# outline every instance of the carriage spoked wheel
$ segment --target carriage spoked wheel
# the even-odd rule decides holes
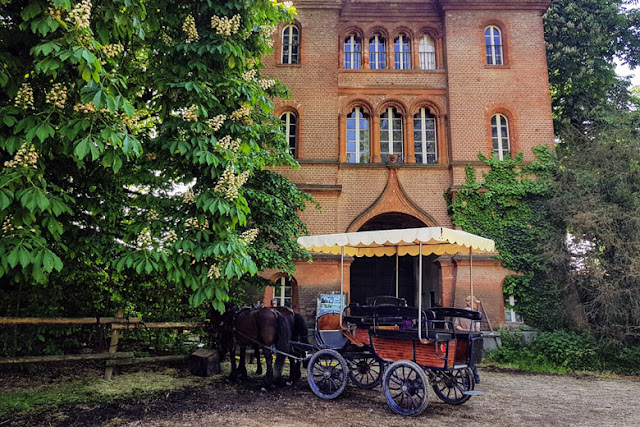
[[[406,416],[416,416],[421,414],[426,408],[428,404],[428,395],[427,393],[429,382],[426,374],[420,366],[414,362],[406,360],[393,362],[386,370],[383,379],[383,389],[389,405],[396,413]]]
[[[466,368],[456,369],[450,372],[436,371],[432,371],[432,386],[435,393],[440,399],[446,403],[454,405],[459,405],[464,403],[470,399],[471,395],[464,393],[475,389],[475,381],[471,369]]]
[[[371,355],[366,355],[361,357],[356,357],[349,359],[350,367],[349,376],[354,385],[362,389],[371,389],[377,386],[382,381],[383,367],[382,363]]]
[[[324,349],[315,353],[310,360],[308,367],[308,382],[314,394],[323,399],[329,400],[338,397],[344,390],[348,382],[349,367],[343,356],[334,350]]]

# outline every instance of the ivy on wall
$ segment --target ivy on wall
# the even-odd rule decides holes
[[[479,154],[479,159],[489,167],[488,172],[483,173],[483,182],[477,182],[475,168],[468,166],[466,172],[466,182],[453,198],[446,194],[453,224],[469,232],[493,239],[498,252],[496,256],[504,267],[517,273],[506,278],[502,289],[506,296],[513,295],[517,302],[517,311],[522,314],[528,324],[545,328],[553,327],[565,321],[564,316],[558,316],[563,299],[560,280],[554,280],[566,264],[560,260],[566,253],[562,225],[549,216],[544,202],[554,191],[553,177],[557,166],[557,160],[553,151],[544,145],[532,149],[537,159],[530,163],[523,162],[523,154],[519,153],[512,159],[499,160]],[[556,250],[557,256],[550,256]]]

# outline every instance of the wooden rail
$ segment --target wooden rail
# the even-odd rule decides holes
[[[122,352],[120,353],[99,353],[89,354],[67,355],[35,356],[30,356],[10,358],[0,358],[0,365],[13,364],[40,363],[53,362],[81,361],[86,360],[122,359],[130,359],[134,357],[134,352]]]
[[[22,318],[4,317],[0,317],[0,325],[97,325],[120,324],[137,324],[142,323],[138,317],[125,318],[113,317],[95,317],[73,318],[44,318],[28,317]]]
[[[179,329],[202,328],[206,326],[206,324],[201,322],[146,322],[148,323],[130,324],[113,324],[112,327],[113,330],[121,330],[144,329]]]
[[[144,323],[137,317],[124,317],[124,309],[119,309],[114,317],[53,318],[47,318],[25,317],[21,318],[5,317],[0,317],[0,325],[110,325],[111,335],[108,352],[102,353],[71,355],[43,356],[33,356],[6,358],[0,358],[0,365],[31,363],[62,362],[89,360],[106,360],[104,378],[108,380],[112,378],[114,366],[161,362],[168,362],[185,360],[188,356],[181,355],[146,357],[136,358],[133,352],[117,352],[120,331],[144,329],[187,329],[204,328],[207,323],[199,322],[154,322]]]

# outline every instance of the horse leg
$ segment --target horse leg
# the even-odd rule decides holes
[[[238,371],[239,371],[239,375],[242,380],[246,380],[248,379],[248,375],[245,362],[246,352],[246,347],[241,345],[240,350],[240,359]]]
[[[277,353],[276,358],[274,370],[274,383],[277,385],[282,385],[282,377],[284,364],[285,360],[285,356],[281,354]]]
[[[253,349],[256,360],[257,367],[256,371],[256,375],[262,375],[263,371],[261,362],[260,357],[260,350],[258,345],[254,345]]]
[[[293,384],[298,381],[301,377],[301,362],[291,357],[289,357],[289,368],[290,372],[289,377],[289,381]]]
[[[237,380],[238,373],[236,367],[235,349],[235,345],[231,345],[229,349],[230,356],[231,372],[229,378],[232,382],[236,382]]]
[[[273,370],[272,361],[273,363],[272,356],[271,352],[266,346],[263,351],[264,351],[265,360],[266,368],[266,374],[264,378],[264,383],[266,387],[270,387],[273,383]]]

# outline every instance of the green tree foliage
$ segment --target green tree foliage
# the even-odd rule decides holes
[[[545,16],[545,34],[549,72],[549,76],[556,133],[562,139],[589,124],[596,117],[613,106],[626,108],[628,100],[627,91],[628,83],[620,79],[616,74],[615,59],[634,67],[640,63],[640,11],[636,8],[629,8],[637,2],[622,0],[554,0]]]
[[[640,63],[640,14],[636,2],[592,0],[575,2],[561,0],[553,3],[545,18],[545,28],[556,133],[562,143],[557,146],[560,162],[557,190],[545,205],[552,215],[563,223],[575,242],[572,272],[564,279],[575,297],[571,304],[579,303],[588,324],[598,338],[613,338],[617,344],[633,344],[638,342],[640,320],[637,313],[640,306],[639,284],[635,278],[640,236],[636,230],[640,221],[638,198],[638,131],[639,127],[637,89],[630,91],[628,82],[616,76],[614,58],[633,67]]]
[[[549,201],[551,214],[562,218],[577,244],[574,249],[574,273],[569,276],[569,283],[578,296],[590,327],[599,338],[614,338],[618,343],[631,344],[640,344],[640,283],[638,279],[640,270],[640,158],[640,122],[633,114],[613,112],[614,116],[594,122],[583,137],[573,142],[581,148],[566,156],[558,177],[558,190]]]
[[[73,1],[0,0],[0,221],[2,225],[0,276],[11,285],[41,283],[46,285],[52,272],[74,273],[79,269],[98,269],[111,289],[160,277],[178,285],[196,306],[209,299],[218,309],[227,298],[230,284],[267,266],[291,270],[293,255],[300,255],[289,241],[305,228],[294,213],[309,200],[277,174],[264,172],[266,166],[295,165],[268,98],[287,94],[278,82],[260,75],[262,56],[271,51],[273,27],[280,21],[291,19],[294,11],[270,0],[187,1],[178,3],[160,0]],[[288,217],[280,226],[270,219]],[[279,206],[276,198],[287,199],[286,207]]]
[[[490,238],[496,242],[497,258],[501,260],[503,266],[520,274],[506,278],[504,285],[505,294],[514,296],[518,302],[518,311],[523,314],[528,324],[548,328],[566,325],[566,319],[559,315],[559,307],[563,290],[557,283],[559,270],[564,265],[557,257],[547,258],[547,250],[552,249],[563,253],[563,225],[548,214],[543,202],[554,192],[553,180],[556,168],[556,155],[544,145],[534,149],[537,160],[529,164],[522,163],[523,155],[519,153],[512,159],[500,160],[479,155],[480,159],[491,169],[483,174],[484,182],[477,182],[475,168],[468,166],[466,182],[449,206],[453,223],[466,231]]]

